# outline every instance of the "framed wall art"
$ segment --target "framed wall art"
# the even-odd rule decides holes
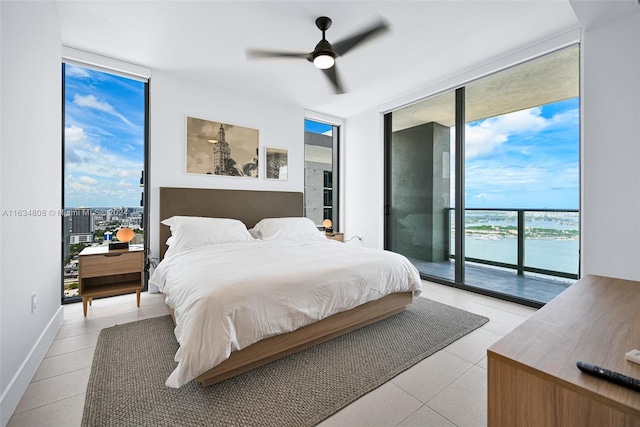
[[[186,117],[186,172],[192,174],[216,175],[258,178],[258,165],[259,131],[255,129],[191,117]]]
[[[288,151],[284,149],[273,148],[265,147],[266,155],[266,179],[284,180],[288,180]]]

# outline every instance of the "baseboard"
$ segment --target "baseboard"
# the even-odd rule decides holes
[[[13,413],[50,346],[52,343],[64,319],[64,314],[63,307],[60,306],[36,342],[31,351],[14,376],[6,389],[0,397],[0,426],[6,426]]]

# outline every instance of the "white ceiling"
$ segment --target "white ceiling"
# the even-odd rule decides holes
[[[474,67],[580,26],[568,0],[540,1],[511,0],[493,1],[171,1],[54,1],[62,26],[62,40],[64,45],[144,66],[216,87],[221,87],[331,115],[346,118]],[[335,95],[326,77],[309,62],[298,59],[246,60],[245,53],[247,47],[310,52],[322,36],[314,23],[316,17],[325,15],[334,20],[326,38],[334,43],[351,35],[382,17],[391,25],[391,32],[349,52],[336,61],[347,94]]]

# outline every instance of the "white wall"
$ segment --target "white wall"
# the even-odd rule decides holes
[[[303,192],[304,185],[304,108],[276,103],[243,95],[222,89],[205,87],[155,69],[150,84],[150,177],[150,238],[152,254],[156,257],[159,252],[158,234],[159,206],[159,187],[180,187]],[[242,126],[259,130],[259,164],[265,165],[265,147],[283,148],[288,150],[288,181],[265,180],[263,165],[258,179],[249,178],[185,174],[185,121],[187,116]]]
[[[48,213],[61,208],[61,30],[57,15],[51,2],[1,2],[1,122],[0,211],[0,234],[1,267],[0,276],[0,423],[5,426],[62,322],[61,291],[61,217]],[[12,211],[22,209],[44,210],[45,216],[14,216]],[[31,314],[31,292],[37,292],[37,310]]]
[[[612,21],[590,24],[583,28],[583,61],[582,162],[582,270],[584,274],[594,274],[636,280],[640,280],[640,6],[636,5],[635,12]],[[598,3],[580,2],[580,8],[598,8]],[[588,17],[588,11],[581,10],[583,16]]]
[[[383,172],[384,162],[383,117],[376,109],[362,113],[347,120],[345,127],[345,139],[341,142],[344,149],[344,156],[342,160],[343,175],[344,202],[343,206],[345,239],[356,235],[362,236],[362,246],[377,248],[382,248],[384,235],[383,229],[384,223],[383,209],[384,205],[384,177]]]

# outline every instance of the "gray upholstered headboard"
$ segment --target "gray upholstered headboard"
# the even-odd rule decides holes
[[[303,216],[303,193],[297,192],[286,192],[235,190],[205,189],[160,187],[160,195],[159,220],[161,221],[175,215],[232,218],[242,221],[248,228],[252,228],[257,222],[264,218]],[[165,243],[170,235],[170,228],[160,223],[159,228],[159,240],[160,260],[164,257],[167,247]]]

